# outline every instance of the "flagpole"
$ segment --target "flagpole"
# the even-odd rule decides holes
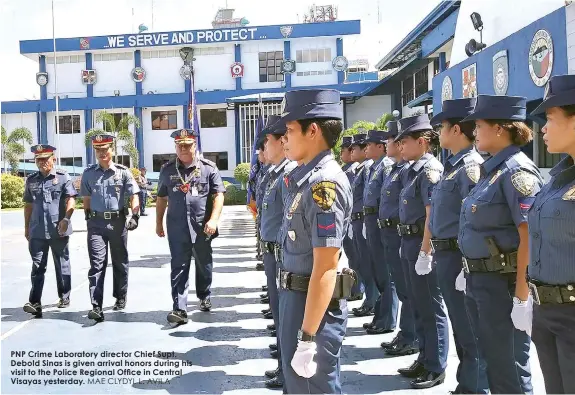
[[[61,167],[61,149],[59,127],[59,99],[58,90],[57,73],[56,42],[55,36],[54,5],[54,0],[51,1],[52,15],[52,22],[53,44],[54,73],[55,91],[55,103],[56,121],[57,149],[57,164]],[[73,116],[72,118],[72,133],[73,131]]]

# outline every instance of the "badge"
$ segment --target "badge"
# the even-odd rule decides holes
[[[405,198],[403,201],[404,206],[405,205],[409,203],[408,202]]]
[[[446,180],[450,180],[454,178],[457,173],[459,169],[457,169],[455,170],[448,175],[445,179]]]
[[[442,101],[449,100],[453,99],[453,90],[452,81],[450,77],[446,76],[443,81],[442,84],[442,92],[441,90],[442,96]]]
[[[316,203],[322,210],[326,210],[330,209],[334,202],[336,198],[336,192],[335,188],[336,184],[333,182],[327,181],[323,181],[315,184],[311,187],[312,191],[312,198]]]
[[[531,174],[527,172],[523,171],[518,172],[513,174],[511,180],[513,187],[524,196],[527,196],[532,194],[535,188],[536,181],[535,177]]]
[[[574,185],[562,196],[562,200],[571,201],[575,201],[575,185]]]
[[[496,95],[505,95],[507,92],[509,81],[508,63],[507,50],[503,50],[496,53],[493,57],[493,85]]]
[[[179,180],[179,176],[176,174],[172,175],[169,176],[170,180]]]
[[[191,192],[192,196],[198,196],[198,190],[196,186],[194,186],[191,188],[192,194]]]
[[[295,197],[293,202],[292,203],[288,212],[288,214],[293,214],[297,208],[301,199],[302,195],[302,193],[300,192],[298,192]],[[290,219],[292,218],[290,217],[289,217]]]
[[[58,178],[54,178],[52,182],[53,185],[57,185],[59,181],[58,182]]]
[[[385,173],[387,177],[391,172],[392,170],[392,166],[389,166],[385,168]]]
[[[551,36],[547,30],[541,29],[536,32],[532,40],[529,52],[528,64],[531,77],[536,86],[543,87],[548,81],[552,72],[554,60],[553,42]]]
[[[176,186],[174,186],[173,189],[174,192],[177,192],[179,188]]]
[[[187,184],[184,184],[179,187],[179,188],[183,193],[187,194],[190,188],[191,187]]]
[[[493,176],[489,182],[489,185],[492,185],[502,173],[501,169],[500,171],[499,169]]]
[[[281,72],[285,74],[290,74],[295,72],[296,70],[296,62],[293,60],[283,60],[281,64]]]
[[[436,184],[440,179],[441,175],[441,171],[437,170],[438,169],[426,168],[425,171],[425,173],[428,179],[431,183]]]
[[[399,175],[399,172],[395,174],[394,175],[391,180],[392,182],[396,181]]]
[[[295,231],[291,230],[289,230],[288,233],[288,237],[293,241],[295,241],[296,237],[296,235]]]
[[[474,213],[476,212],[477,208],[478,207],[474,204],[472,205],[471,206],[471,212]]]
[[[469,164],[465,166],[465,170],[467,175],[472,182],[476,183],[479,181],[480,175],[480,169],[479,165],[475,164]]]

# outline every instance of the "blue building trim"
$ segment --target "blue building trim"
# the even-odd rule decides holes
[[[134,115],[138,118],[140,122],[140,126],[136,128],[136,147],[139,153],[139,160],[138,165],[140,168],[144,166],[144,139],[142,121],[142,107],[134,107]]]
[[[459,11],[459,9],[457,9],[444,20],[423,38],[421,44],[422,56],[427,57],[432,54],[453,38],[454,38]]]
[[[185,85],[185,96],[183,108],[184,128],[188,129],[191,126],[188,114],[188,108],[190,103],[191,81],[192,80],[186,80],[184,81]],[[197,93],[196,95],[196,100],[197,98]]]
[[[336,56],[343,56],[343,39],[341,38],[337,38],[336,43]],[[343,84],[343,83],[345,79],[345,72],[343,71],[339,71],[338,74],[338,84]]]
[[[446,70],[447,68],[446,53],[444,52],[440,52],[438,57],[439,63],[439,71],[440,73]]]
[[[289,40],[285,40],[287,41],[284,41],[284,57],[287,61],[291,59],[291,43]],[[286,89],[290,89],[291,87],[291,74],[289,73],[284,73],[284,80]]]
[[[45,55],[41,55],[40,57],[39,55],[39,72],[46,72],[46,59]],[[45,85],[40,87],[40,94],[41,100],[46,100],[47,98],[47,84]],[[52,76],[48,76],[49,79]]]
[[[85,61],[86,69],[89,70],[93,69],[93,58],[92,53],[86,53],[85,56]],[[93,88],[94,88],[93,84],[86,84],[87,93],[87,97],[93,97]]]
[[[34,111],[39,112],[39,127],[37,133],[38,139],[38,143],[43,144],[47,144],[47,117],[45,112],[42,112],[38,109]],[[42,54],[39,58],[39,72],[46,72],[46,57]],[[40,87],[40,96],[42,101],[47,101],[47,84]],[[51,78],[50,74],[47,78]],[[33,112],[32,110],[28,112]]]
[[[84,111],[85,131],[88,132],[93,127],[92,122],[93,111],[90,109],[85,109]],[[86,161],[85,166],[89,165],[95,162],[94,159],[93,154],[92,143],[90,142],[86,144],[86,149],[85,153]]]
[[[141,67],[141,51],[137,49],[134,53],[134,67]],[[143,83],[141,82],[135,82],[136,86],[136,95],[142,95],[143,93]]]
[[[241,63],[241,45],[239,44],[235,44],[234,49],[234,57],[235,55],[234,61],[240,63]],[[236,90],[241,90],[242,88],[242,79],[243,78],[239,77],[235,79],[235,84]]]
[[[249,26],[238,28],[215,29],[149,33],[69,38],[59,38],[55,40],[59,52],[110,49],[108,48],[119,49],[149,47],[176,46],[195,44],[213,44],[218,43],[269,40],[281,40],[285,38],[281,32],[281,27],[287,25],[272,25],[270,26]],[[361,34],[360,20],[308,23],[288,25],[293,28],[289,39],[324,36],[340,36]],[[26,40],[20,41],[20,54],[35,54],[53,52],[53,39],[42,39],[40,40]]]
[[[433,99],[433,91],[431,90],[429,91],[424,93],[411,101],[407,103],[407,107],[411,108],[427,104],[431,104]]]
[[[41,121],[40,112],[36,112],[36,123],[37,123],[36,128],[37,140],[35,141],[40,142],[41,140]]]
[[[235,128],[235,137],[236,159],[236,166],[240,163],[241,155],[241,149],[240,144],[241,140],[240,131],[240,118],[239,109],[237,106],[234,108]]]

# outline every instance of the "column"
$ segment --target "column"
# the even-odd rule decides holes
[[[289,41],[284,41],[284,59],[289,60],[291,59],[291,42]],[[289,73],[285,73],[284,76],[285,88],[290,90],[291,86],[291,74]]]
[[[143,131],[142,108],[139,104],[140,100],[143,90],[143,82],[135,82],[136,86],[136,105],[134,108],[134,115],[139,119],[140,126],[135,128],[136,135],[135,138],[135,142],[136,148],[139,153],[139,160],[138,167],[144,167],[144,138]],[[136,50],[134,54],[134,67],[141,67],[141,50]]]
[[[87,133],[93,127],[92,122],[93,113],[92,109],[84,109],[85,132]],[[86,144],[85,158],[86,156],[86,165],[94,163],[93,151],[91,141]],[[85,64],[87,70],[93,69],[93,57],[92,53],[85,53]],[[93,84],[86,84],[86,97],[93,97]]]
[[[343,39],[341,38],[337,38],[336,41],[336,56],[343,56]],[[338,74],[338,84],[343,84],[343,83],[345,79],[345,72],[343,71],[339,71]]]
[[[239,44],[235,44],[235,62],[237,62],[241,63],[241,45]],[[236,90],[241,90],[242,88],[242,78],[240,77],[238,78],[236,78],[235,81]]]
[[[48,144],[47,129],[47,113],[40,110],[40,122],[37,136],[39,144]],[[39,57],[39,72],[46,72],[46,58],[44,54]],[[47,100],[47,85],[45,85],[40,87],[41,100],[43,101]],[[53,76],[49,74],[48,78],[52,78]]]

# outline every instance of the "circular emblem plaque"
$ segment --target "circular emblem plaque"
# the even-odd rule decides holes
[[[544,86],[550,78],[553,66],[553,43],[549,32],[543,29],[536,32],[531,43],[528,62],[529,62],[529,71],[534,84],[540,87]]]
[[[40,86],[45,86],[48,82],[48,74],[44,72],[39,72],[41,73],[37,73],[37,84]]]
[[[442,101],[449,100],[453,99],[453,92],[452,81],[450,77],[446,76],[443,81],[442,86]]]
[[[180,69],[180,76],[185,80],[189,80],[191,79],[192,69],[190,65],[184,64]]]
[[[231,72],[232,78],[238,78],[243,76],[244,69],[244,65],[238,62],[236,62],[232,64],[230,68]]]
[[[333,59],[332,64],[333,68],[337,71],[343,71],[347,70],[349,64],[347,58],[343,56],[338,56]]]
[[[145,78],[146,74],[145,70],[141,67],[136,67],[131,71],[132,79],[136,82],[142,82]]]

